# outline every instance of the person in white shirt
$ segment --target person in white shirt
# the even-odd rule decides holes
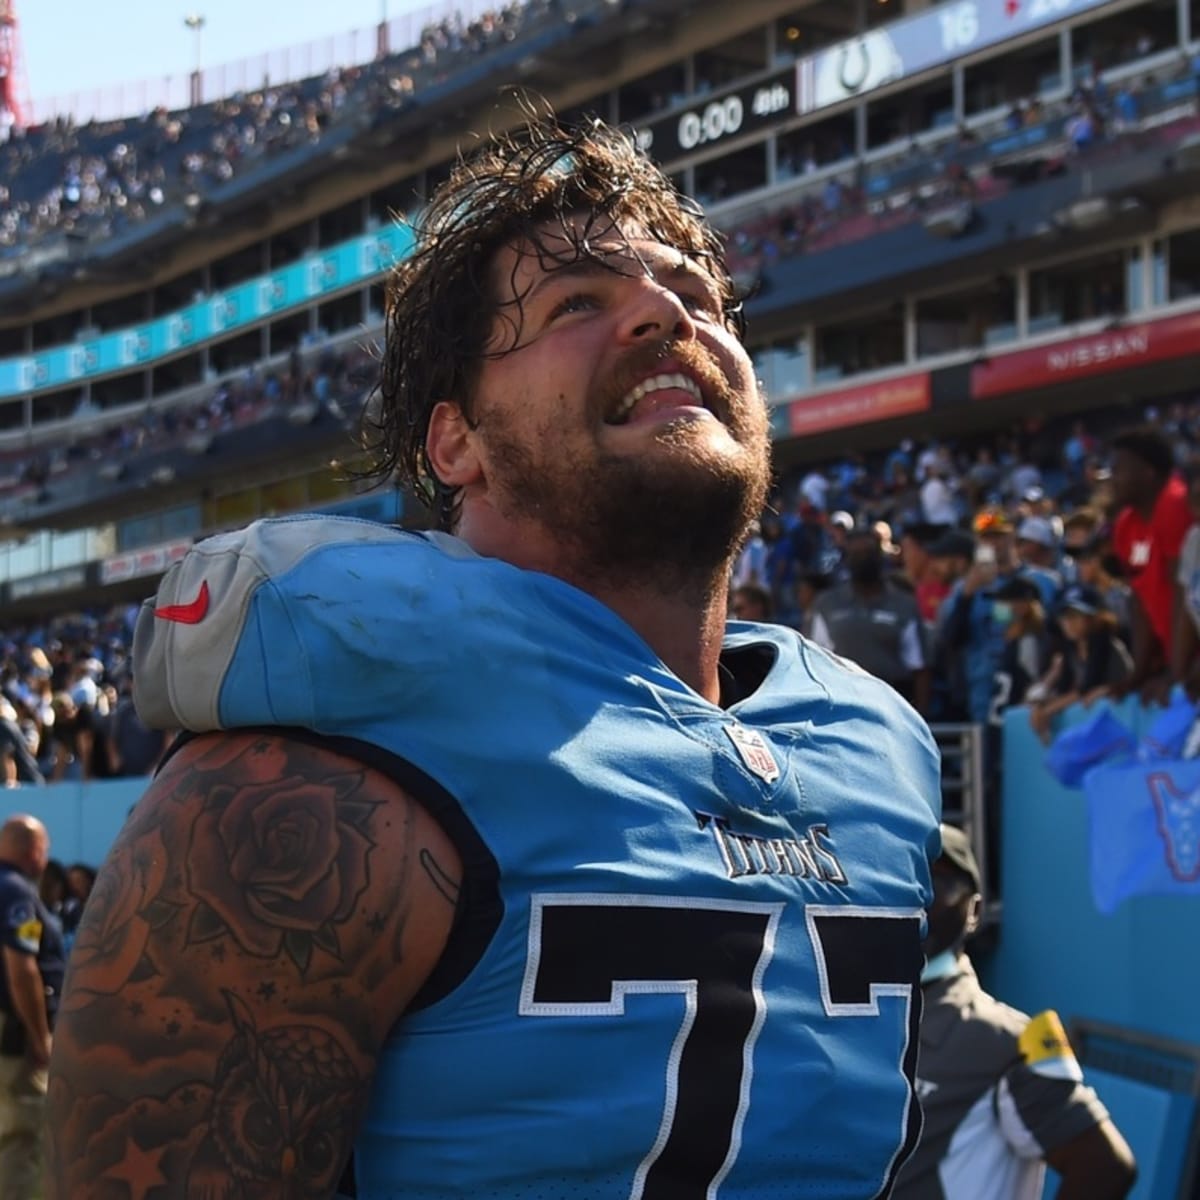
[[[939,458],[930,464],[929,474],[919,490],[924,520],[930,524],[949,526],[956,524],[959,516],[955,493],[948,479],[950,472],[946,463]]]

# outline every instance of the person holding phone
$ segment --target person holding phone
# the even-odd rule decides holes
[[[973,524],[976,542],[972,565],[965,577],[956,583],[942,608],[941,639],[947,648],[959,652],[963,658],[966,681],[968,720],[980,724],[986,724],[992,711],[997,675],[1005,649],[1005,634],[1011,615],[1008,602],[997,595],[998,589],[1022,572],[1015,553],[1013,524],[1007,512],[999,508],[988,508],[978,514]],[[1054,597],[1044,597],[1047,606]]]
[[[943,653],[959,656],[963,667],[967,720],[985,727],[984,752],[985,785],[994,801],[988,805],[991,825],[989,843],[994,849],[999,843],[1000,806],[998,802],[1000,747],[998,716],[1005,702],[1006,677],[1003,667],[1010,646],[1009,631],[1014,619],[1013,600],[1004,594],[1010,581],[1027,578],[1016,556],[1013,521],[1002,508],[986,508],[972,522],[977,544],[972,565],[966,576],[955,585],[942,608],[939,642]],[[1050,582],[1044,577],[1029,577],[1043,608],[1050,611],[1055,601]],[[999,879],[998,861],[988,862],[989,879]]]

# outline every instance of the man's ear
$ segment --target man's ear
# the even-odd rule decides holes
[[[966,916],[964,935],[969,938],[977,931],[982,918],[983,906],[983,899],[980,894],[976,893],[971,896]]]
[[[482,464],[478,454],[473,432],[459,404],[442,400],[436,404],[431,414],[426,436],[426,448],[430,462],[437,477],[443,484],[457,488],[469,486],[482,478]]]

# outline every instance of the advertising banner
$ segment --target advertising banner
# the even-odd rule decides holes
[[[788,427],[790,436],[804,436],[926,411],[931,407],[931,377],[927,371],[919,374],[889,379],[807,397],[793,402],[788,407]]]
[[[798,63],[797,111],[806,113],[867,94],[876,89],[1112,2],[1108,0],[957,0],[896,21],[816,53]]]
[[[1095,334],[1067,339],[992,357],[971,369],[971,398],[977,400],[1033,389],[1200,353],[1200,313],[1189,313],[1154,321],[1120,326]]]

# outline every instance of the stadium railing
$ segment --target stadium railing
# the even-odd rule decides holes
[[[981,871],[986,915],[989,920],[998,919],[999,903],[994,881],[988,877],[989,848],[988,841],[987,798],[984,773],[984,733],[982,725],[967,723],[935,723],[930,727],[941,754],[943,820],[960,827],[967,833]]]

